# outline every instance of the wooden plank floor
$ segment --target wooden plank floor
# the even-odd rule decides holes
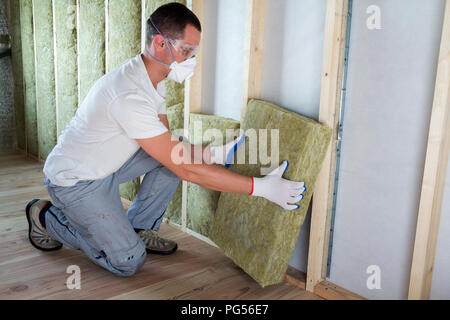
[[[238,267],[218,249],[165,223],[161,225],[160,234],[178,242],[179,248],[176,253],[168,256],[148,255],[146,263],[140,271],[132,277],[122,278],[114,275],[91,262],[82,252],[65,247],[55,252],[43,252],[32,247],[28,240],[28,226],[24,211],[26,204],[34,198],[49,198],[43,183],[43,164],[29,158],[21,153],[0,153],[0,299],[271,299],[322,299],[287,282],[262,288],[249,276]],[[81,290],[69,290],[66,286],[67,278],[71,275],[65,272],[70,265],[78,265],[81,271]]]

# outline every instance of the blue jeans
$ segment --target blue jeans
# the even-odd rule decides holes
[[[120,169],[103,179],[78,181],[74,186],[64,187],[55,185],[45,176],[44,185],[47,189],[53,205],[49,208],[45,215],[47,231],[50,237],[73,249],[81,250],[95,263],[119,276],[130,276],[137,272],[142,266],[146,259],[145,245],[134,229],[146,229],[159,230],[165,211],[174,194],[179,183],[179,178],[140,148]],[[125,215],[119,192],[119,184],[132,180],[145,174],[139,192]]]

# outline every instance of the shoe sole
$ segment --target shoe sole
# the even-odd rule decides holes
[[[163,255],[169,255],[173,253],[177,250],[178,245],[176,244],[174,248],[172,250],[168,251],[159,251],[155,250],[147,249],[146,250],[147,253]]]
[[[55,251],[61,249],[63,245],[61,243],[61,245],[54,248],[44,248],[40,247],[33,242],[31,236],[31,229],[32,227],[30,215],[30,209],[32,205],[38,201],[40,200],[38,199],[34,199],[28,203],[26,207],[26,215],[28,223],[29,229],[28,235],[30,243],[36,248],[42,251]]]

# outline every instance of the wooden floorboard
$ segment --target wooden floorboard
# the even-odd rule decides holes
[[[318,296],[305,291],[287,282],[262,288],[218,249],[166,223],[161,225],[160,235],[177,241],[179,248],[176,253],[168,256],[148,255],[146,263],[138,273],[131,277],[126,278],[118,277],[91,262],[82,252],[65,247],[55,252],[43,252],[32,247],[28,240],[28,227],[24,211],[26,204],[34,198],[49,198],[43,183],[43,164],[29,158],[19,153],[2,153],[0,159],[0,299],[293,299],[297,300],[308,299],[322,299]],[[69,290],[65,284],[70,275],[65,272],[70,265],[78,265],[81,271],[81,290]]]

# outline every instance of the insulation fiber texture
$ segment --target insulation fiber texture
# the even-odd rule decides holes
[[[79,0],[79,37],[78,41],[79,69],[80,103],[83,101],[92,86],[105,72],[105,0]]]
[[[11,36],[11,46],[12,54],[11,59],[12,65],[14,86],[13,88],[14,102],[15,127],[17,142],[17,147],[22,150],[26,150],[25,125],[24,98],[22,52],[20,16],[20,5],[19,0],[10,1],[11,18],[9,25],[9,33]],[[5,34],[6,38],[5,41],[9,42],[8,38]],[[2,75],[7,73],[0,72]],[[7,60],[5,57],[3,60]]]
[[[30,0],[20,0],[20,18],[21,32],[22,54],[24,88],[25,110],[24,109],[25,119],[26,145],[27,152],[37,157],[39,148],[38,143],[37,116],[36,93],[35,70],[35,54],[33,28],[32,1]]]
[[[76,20],[76,0],[60,0],[54,2],[54,13],[56,56],[56,76],[57,82],[56,87],[57,125],[57,136],[60,135],[75,114],[78,106],[78,79],[77,56],[77,43]]]
[[[14,97],[13,92],[14,88],[13,83],[14,78],[12,65],[10,57],[3,57],[0,61],[0,152],[7,151],[11,151],[15,149],[14,124],[14,118],[13,114],[14,108]],[[0,52],[2,52],[8,48],[9,48],[8,29],[8,24],[6,10],[6,2],[0,2]],[[12,20],[15,15],[13,11]]]
[[[42,0],[33,2],[35,34],[36,53],[36,87],[38,119],[42,119],[38,123],[39,147],[39,155],[41,159],[46,159],[48,155],[56,144],[57,140],[56,109],[55,82],[53,24],[52,0]]]
[[[181,180],[174,195],[166,210],[165,216],[164,217],[174,223],[181,225],[181,216],[182,194],[182,185]],[[169,127],[171,131],[179,130],[184,128],[184,104],[178,104],[167,108],[167,116],[169,124]]]
[[[279,163],[287,159],[290,165],[282,177],[290,180],[299,181],[304,181],[307,189],[304,193],[304,198],[299,202],[300,210],[288,211],[261,197],[254,197],[241,194],[221,193],[209,236],[224,252],[231,259],[262,286],[280,283],[283,279],[293,251],[310,202],[315,183],[328,147],[332,132],[330,128],[317,122],[264,101],[250,100],[242,126],[242,130],[257,129],[279,129]],[[261,176],[260,172],[261,164],[258,156],[258,164],[239,164],[231,166],[231,170],[247,176]],[[247,137],[245,147],[247,150],[249,142]],[[267,153],[272,149],[269,145]],[[257,131],[259,140],[261,134]]]
[[[134,57],[141,52],[142,15],[141,10],[142,0],[109,0],[109,21],[108,62],[108,71],[113,70],[127,60]]]
[[[197,114],[190,114],[190,122],[189,139],[192,144],[205,145],[210,143],[213,145],[220,145],[233,139],[236,135],[236,131],[240,126],[239,122],[234,120],[216,116]],[[192,183],[188,183],[188,188],[187,195],[188,199],[187,208],[187,227],[201,234],[207,236],[209,232],[209,228],[216,210],[218,200],[220,192],[209,190]],[[165,218],[175,223],[181,224],[182,186],[181,181],[165,213]],[[178,130],[183,128],[184,111],[183,104],[179,104],[168,108],[167,114],[171,131]],[[209,129],[218,129],[223,140],[219,137],[208,133],[214,133]]]
[[[221,145],[234,139],[239,130],[240,123],[232,119],[209,115],[195,114],[190,114],[189,138],[192,143],[198,145]],[[204,188],[193,183],[188,183],[187,196],[187,227],[196,232],[208,237],[210,227],[216,210],[220,192]],[[217,135],[216,137],[210,129],[217,129]]]
[[[109,38],[108,43],[108,72],[116,68],[129,59],[137,55],[141,50],[141,28],[142,24],[141,13],[142,0],[109,0],[108,17]],[[140,183],[140,179],[138,178],[120,185],[119,190],[121,196],[131,201],[133,200],[139,191]]]
[[[172,132],[175,130],[179,130],[184,128],[184,105],[182,104],[178,104],[167,108],[167,116],[169,124],[169,127]]]

